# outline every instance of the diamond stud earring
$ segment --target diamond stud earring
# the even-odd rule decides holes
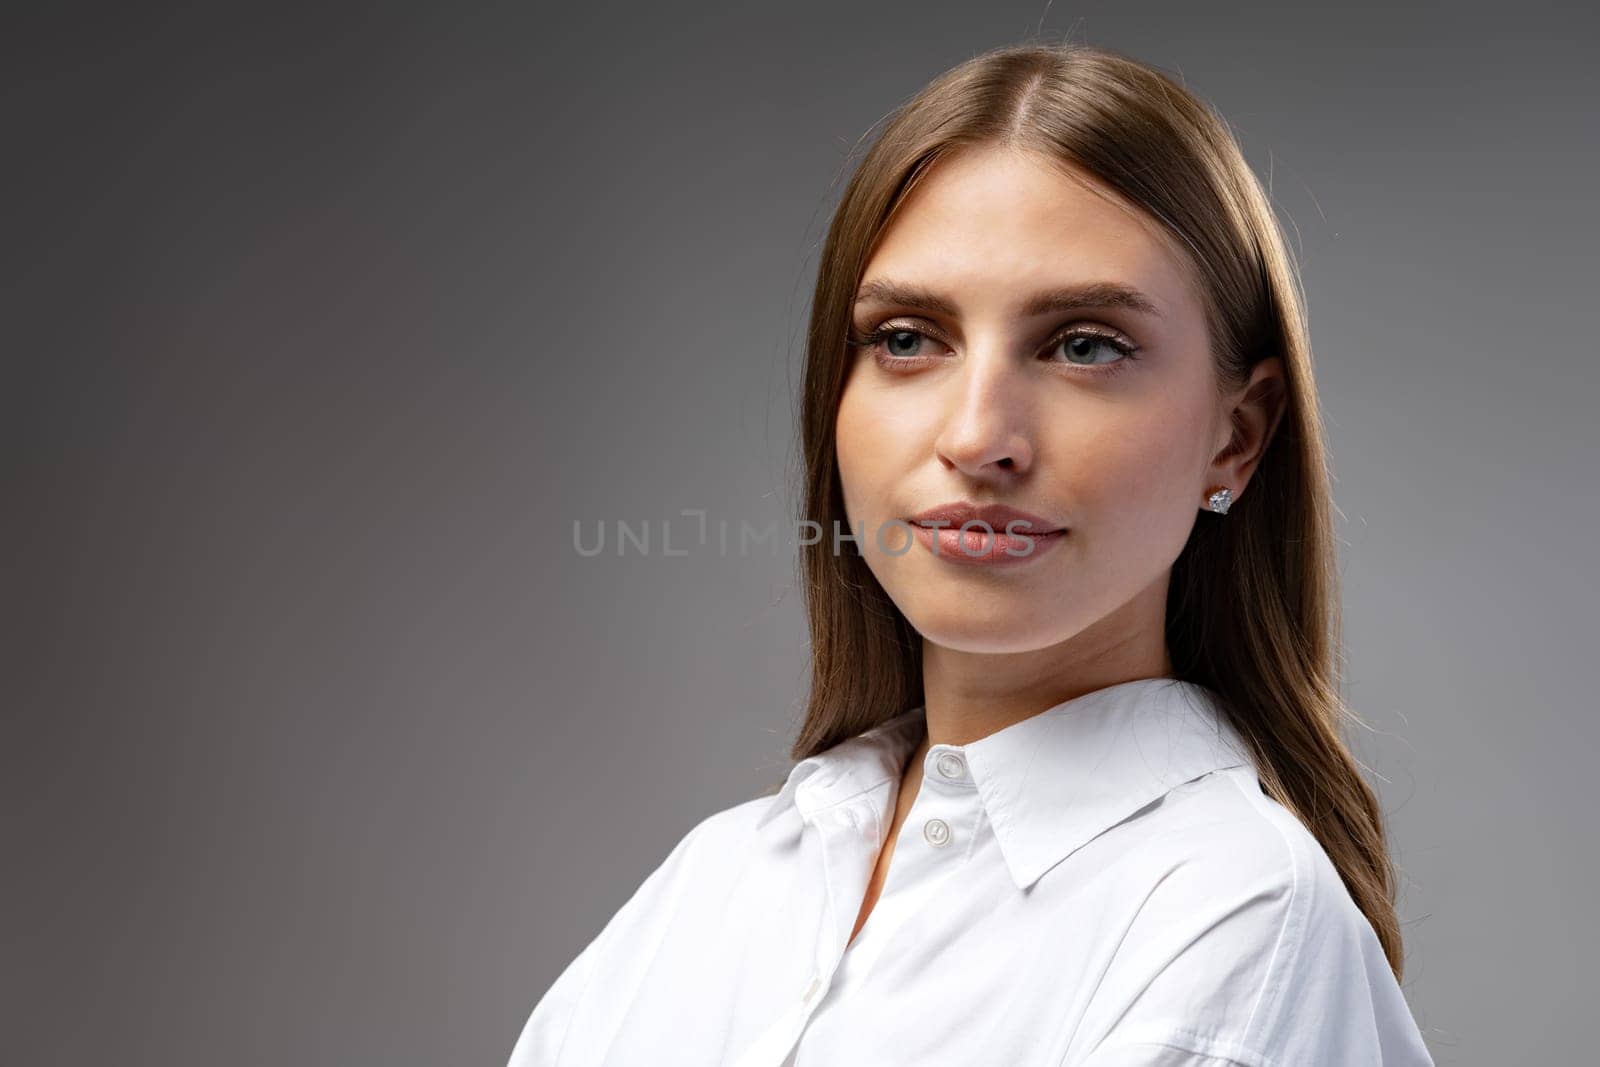
[[[1208,510],[1222,514],[1227,514],[1233,499],[1231,490],[1226,486],[1218,488],[1209,495],[1207,503]]]

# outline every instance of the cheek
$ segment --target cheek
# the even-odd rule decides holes
[[[856,479],[856,460],[865,454],[865,443],[862,439],[862,422],[857,416],[858,406],[852,403],[850,390],[847,386],[836,409],[835,428],[835,451],[841,479],[848,500],[851,487]]]
[[[863,501],[869,501],[875,496],[873,458],[882,454],[875,445],[872,423],[858,390],[846,386],[837,411],[835,433],[835,450],[847,520],[854,522],[859,515]]]
[[[856,377],[847,383],[838,406],[835,429],[835,451],[847,513],[853,522],[869,512],[871,518],[883,518],[875,513],[893,502],[884,499],[885,492],[916,438],[917,428],[906,423],[903,411],[871,383]]]
[[[1083,509],[1084,533],[1106,548],[1161,545],[1176,540],[1180,549],[1199,499],[1196,481],[1204,469],[1204,427],[1196,412],[1166,407],[1158,409],[1130,410],[1107,419],[1079,436],[1072,446],[1079,460],[1073,462],[1075,495]]]

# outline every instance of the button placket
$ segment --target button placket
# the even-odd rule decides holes
[[[951,850],[963,851],[978,823],[976,787],[963,754],[950,746],[935,746],[926,757],[924,779],[925,793],[919,800],[922,835],[930,862],[942,863]]]
[[[823,1003],[835,979],[839,963],[848,944],[848,937],[878,855],[868,846],[873,843],[879,821],[878,811],[887,805],[892,783],[887,779],[872,789],[846,798],[815,811],[811,819],[818,831],[829,900],[815,953],[809,979],[792,994],[798,1018],[806,1018]]]

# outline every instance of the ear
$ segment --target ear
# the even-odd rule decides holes
[[[1236,500],[1243,495],[1245,488],[1264,454],[1287,407],[1288,391],[1281,358],[1274,356],[1260,361],[1254,366],[1250,378],[1240,389],[1226,397],[1227,420],[1219,447],[1208,470],[1208,483],[1202,490],[1202,496],[1214,486],[1228,486]]]

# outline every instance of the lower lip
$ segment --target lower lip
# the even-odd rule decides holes
[[[1024,565],[1041,557],[1064,539],[1067,531],[1059,530],[1048,533],[1010,535],[1001,530],[989,534],[981,527],[972,527],[965,531],[950,527],[936,529],[913,524],[914,535],[921,544],[940,558],[952,563],[989,567],[1006,567]]]

